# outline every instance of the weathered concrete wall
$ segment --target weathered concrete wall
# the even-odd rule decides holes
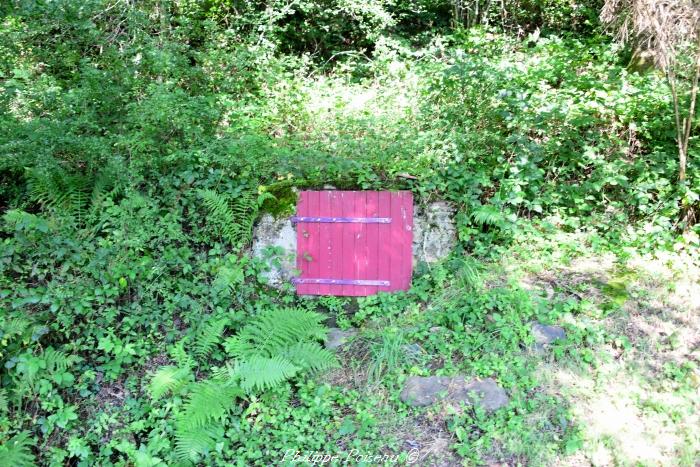
[[[422,261],[432,263],[440,260],[447,256],[457,243],[456,227],[454,221],[455,210],[448,202],[438,201],[427,205],[423,208],[417,206],[414,213],[413,252],[414,264]],[[279,247],[283,251],[279,267],[272,265],[271,269],[266,275],[270,285],[279,286],[288,281],[295,273],[296,232],[288,217],[277,219],[266,213],[260,220],[254,229],[252,252],[255,257],[262,258],[267,247]]]
[[[447,256],[457,243],[456,227],[454,221],[455,210],[448,202],[438,201],[427,205],[423,208],[417,206],[414,215],[413,250],[414,264],[423,261],[429,263],[437,262]]]
[[[278,247],[283,251],[278,258],[280,262],[279,267],[271,263],[271,269],[264,275],[267,279],[270,285],[278,287],[292,278],[295,272],[296,231],[291,222],[287,217],[276,219],[271,214],[264,214],[255,227],[254,232],[252,250],[253,255],[258,258],[264,258],[266,250],[270,247]]]

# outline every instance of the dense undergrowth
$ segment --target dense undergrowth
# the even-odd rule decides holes
[[[250,2],[95,2],[12,2],[0,7],[0,208],[2,212],[0,262],[0,443],[0,458],[6,465],[163,465],[192,462],[213,465],[280,462],[287,451],[398,455],[403,462],[408,454],[394,429],[412,414],[398,399],[399,384],[408,374],[457,373],[496,378],[511,393],[512,405],[490,418],[476,411],[450,415],[446,425],[455,438],[449,452],[477,464],[496,454],[513,463],[543,463],[581,448],[582,439],[563,397],[539,392],[532,361],[521,350],[531,343],[527,324],[534,319],[552,322],[582,305],[539,301],[515,285],[481,279],[481,261],[497,258],[528,235],[544,238],[563,232],[586,233],[594,250],[626,254],[625,248],[688,250],[697,248],[697,227],[680,222],[682,210],[698,205],[697,145],[691,145],[687,183],[678,185],[671,103],[662,75],[627,70],[628,53],[599,33],[595,2],[508,2],[511,16],[489,11],[492,25],[468,29],[450,27],[451,5],[438,2],[271,2],[266,9]],[[328,184],[344,189],[411,189],[419,203],[445,198],[457,206],[458,249],[446,264],[418,269],[411,292],[358,300],[310,300],[267,287],[263,274],[266,264],[245,254],[253,224],[262,211],[286,216],[296,202],[291,188],[320,188]],[[321,347],[327,313],[343,323],[365,326],[374,357],[366,388],[325,383],[320,373],[345,363]],[[593,328],[572,333],[576,350],[560,348],[558,355],[588,366],[595,361],[591,347],[621,339]],[[418,341],[424,352],[411,359],[397,348]]]

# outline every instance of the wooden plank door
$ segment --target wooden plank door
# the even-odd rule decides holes
[[[409,289],[412,273],[413,197],[410,191],[389,192],[383,191],[347,191],[325,190],[321,191],[304,191],[300,193],[296,214],[293,218],[297,231],[297,264],[300,274],[294,281],[298,294],[352,296],[365,296],[375,294],[380,291],[388,292]]]

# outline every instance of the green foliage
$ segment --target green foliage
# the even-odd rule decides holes
[[[243,189],[233,197],[217,193],[211,190],[201,190],[200,194],[209,212],[209,220],[212,226],[218,226],[222,237],[235,247],[240,247],[247,244],[252,238],[253,224],[257,217],[259,209],[264,200],[273,196],[268,193],[258,196],[248,189]]]
[[[0,464],[4,465],[22,467],[35,465],[35,458],[30,449],[34,444],[27,432],[21,432],[0,444]]]
[[[175,393],[182,387],[192,380],[192,376],[191,371],[188,367],[182,368],[171,366],[166,366],[160,368],[152,377],[148,387],[148,392],[152,399],[157,400],[167,393]]]
[[[317,341],[325,337],[325,327],[320,324],[324,317],[320,314],[301,309],[273,309],[261,313],[245,325],[236,336],[228,339],[225,344],[227,353],[240,362],[236,369],[236,373],[241,379],[243,389],[250,390],[254,388],[259,390],[275,386],[302,370],[309,372],[323,371],[338,364],[332,353],[320,347]]]
[[[317,313],[301,309],[290,309],[280,308],[265,311],[251,319],[236,336],[229,338],[226,342],[226,351],[234,358],[244,359],[250,356],[263,356],[270,357],[276,355],[282,350],[300,342],[325,338],[325,328],[321,323],[323,316]]]
[[[316,313],[301,309],[272,309],[260,313],[239,330],[238,334],[226,340],[226,351],[234,358],[233,365],[213,372],[210,378],[194,383],[192,370],[195,362],[186,349],[187,339],[183,339],[172,349],[172,353],[179,366],[163,366],[153,374],[148,385],[148,392],[153,400],[157,400],[168,394],[174,396],[185,393],[185,400],[176,418],[175,442],[177,458],[182,461],[194,462],[209,454],[227,422],[227,414],[236,407],[237,400],[247,394],[263,392],[278,388],[293,377],[325,370],[337,365],[337,360],[333,354],[319,346],[317,340],[324,337],[326,330],[320,323],[323,317]],[[224,319],[206,321],[195,335],[192,351],[200,362],[206,362],[219,344],[228,321]]]
[[[590,232],[599,248],[625,255],[623,247],[698,249],[691,217],[678,223],[684,207],[697,206],[700,180],[694,167],[700,155],[691,143],[687,184],[677,187],[670,102],[661,76],[628,72],[624,53],[597,34],[596,2],[563,0],[460,3],[480,27],[461,28],[452,2],[436,0],[249,2],[60,0],[51,2],[3,2],[0,25],[0,464],[66,465],[277,464],[289,448],[337,453],[401,451],[386,424],[406,422],[409,412],[395,397],[406,375],[467,373],[496,379],[508,389],[514,404],[493,420],[468,411],[450,423],[458,452],[475,463],[483,461],[488,443],[504,442],[521,464],[540,459],[525,444],[544,446],[547,460],[581,441],[573,427],[558,428],[569,413],[560,398],[524,402],[536,390],[532,368],[522,351],[530,342],[528,320],[555,321],[566,314],[606,320],[633,300],[611,283],[608,305],[571,300],[542,307],[524,291],[487,275],[484,258],[509,258],[502,248],[518,241],[532,242],[555,232]],[[297,189],[320,189],[329,184],[341,189],[412,190],[418,204],[444,198],[455,206],[459,245],[444,263],[417,266],[411,291],[357,299],[332,297],[314,301],[268,287],[261,275],[266,265],[248,254],[253,224],[263,211],[279,217],[293,213]],[[567,327],[568,340],[552,347],[552,360],[595,366],[597,346],[630,347],[629,341],[594,324]],[[360,337],[340,359],[320,345],[326,331],[319,311],[334,314],[340,326],[363,326]],[[355,376],[345,387],[320,383],[318,373],[357,357],[348,369],[368,377],[377,394],[360,391]],[[663,379],[688,389],[698,369],[682,364],[663,367]],[[533,437],[523,436],[530,416],[546,413]],[[581,250],[575,242],[566,245],[569,257]]]
[[[237,365],[235,369],[235,374],[241,379],[241,387],[248,392],[254,389],[260,391],[272,388],[278,385],[296,375],[298,369],[287,356],[278,355],[274,357],[264,357],[253,355]]]
[[[215,348],[222,340],[224,330],[229,321],[225,319],[213,319],[215,320],[208,321],[202,326],[195,338],[193,348],[193,352],[196,357],[200,359],[204,359],[210,356]]]

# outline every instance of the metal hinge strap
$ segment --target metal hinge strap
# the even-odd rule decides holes
[[[292,216],[290,219],[292,223],[302,222],[317,223],[366,223],[370,224],[373,223],[388,224],[392,222],[390,217],[318,217]]]
[[[360,280],[338,279],[312,278],[293,278],[291,283],[298,284],[317,284],[340,285],[374,286],[389,286],[391,281],[385,280]]]

